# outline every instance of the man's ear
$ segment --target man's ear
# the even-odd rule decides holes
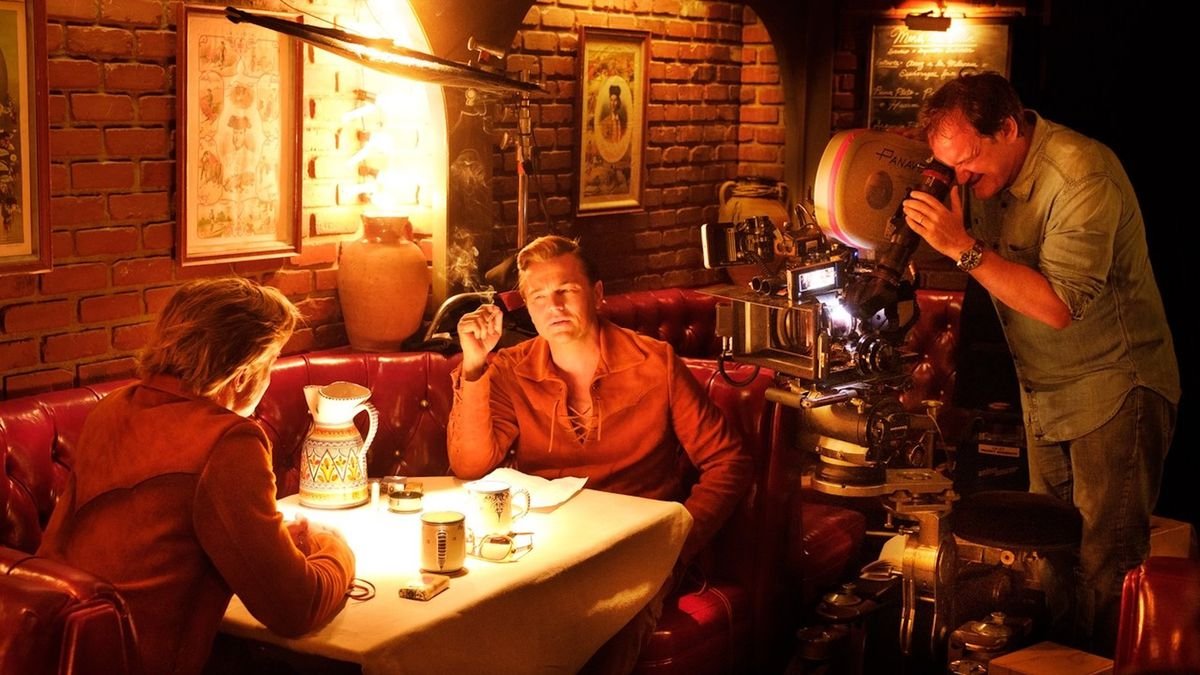
[[[598,309],[602,303],[603,297],[603,285],[602,281],[597,280],[594,284],[593,291],[596,307]]]
[[[999,136],[1006,142],[1012,142],[1020,136],[1020,128],[1017,122],[1012,116],[1006,117],[999,132]]]

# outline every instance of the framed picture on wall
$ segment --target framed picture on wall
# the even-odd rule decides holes
[[[46,272],[52,267],[48,200],[49,182],[45,18],[44,0],[0,0],[0,274]]]
[[[178,196],[178,256],[182,266],[289,256],[299,252],[302,239],[299,203],[300,113],[302,90],[301,47],[298,41],[260,26],[230,22],[220,6],[181,5],[178,26],[179,130],[177,134]],[[301,15],[279,14],[281,18],[298,21]]]
[[[919,110],[924,101],[943,84],[966,71],[995,71],[1008,77],[1010,53],[1010,27],[1002,20],[954,18],[948,31],[911,30],[901,20],[873,26],[868,115],[868,128],[916,127]]]
[[[645,128],[649,42],[649,32],[581,27],[578,45],[579,85],[576,126],[579,131],[579,159],[577,185],[577,211],[579,215],[641,211],[644,179]]]

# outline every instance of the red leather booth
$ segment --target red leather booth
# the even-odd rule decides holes
[[[720,344],[713,331],[715,298],[688,290],[638,291],[607,298],[601,311],[614,322],[671,342],[715,401],[742,432],[756,463],[755,481],[742,505],[703,558],[703,583],[684,586],[685,593],[670,602],[639,667],[639,672],[749,672],[768,664],[795,627],[786,619],[796,610],[785,606],[800,597],[809,601],[850,573],[865,526],[860,514],[831,505],[806,503],[799,487],[788,411],[766,403],[763,396],[774,375],[763,370],[748,387],[734,387],[717,375],[713,358]],[[445,428],[451,404],[450,374],[458,359],[430,352],[373,354],[341,350],[281,358],[276,366],[271,386],[256,414],[272,441],[279,495],[298,492],[299,450],[309,422],[302,386],[347,379],[368,386],[380,415],[380,429],[369,458],[370,474],[434,475],[447,472]],[[99,398],[125,383],[113,382],[0,402],[0,547],[33,552],[69,473],[83,420]],[[919,367],[920,398],[946,398],[953,387],[952,358],[957,319],[955,294],[928,295],[922,299],[922,319],[908,340],[923,350],[928,366]],[[0,586],[0,607],[22,602],[14,586],[24,588],[22,581]],[[751,371],[739,365],[738,376]]]
[[[1123,588],[1114,665],[1117,675],[1139,673],[1200,673],[1200,560],[1171,557],[1150,557],[1143,564],[1127,573]]]

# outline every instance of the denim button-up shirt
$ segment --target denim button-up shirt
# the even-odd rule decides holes
[[[1114,416],[1130,389],[1145,385],[1176,404],[1181,391],[1173,342],[1149,259],[1143,219],[1134,190],[1119,160],[1107,146],[1028,111],[1035,124],[1028,153],[1018,176],[1008,189],[985,201],[967,197],[968,225],[975,235],[1004,258],[1040,271],[1069,308],[1073,321],[1063,330],[1055,330],[994,300],[1014,360],[1027,427],[1041,440],[1064,441],[1089,433]]]

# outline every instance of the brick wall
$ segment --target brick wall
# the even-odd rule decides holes
[[[299,307],[307,320],[287,348],[288,353],[346,344],[336,292],[336,264],[340,241],[357,226],[357,211],[330,187],[344,178],[320,159],[354,151],[327,110],[348,103],[359,71],[306,49],[303,178],[304,252],[291,258],[183,268],[175,262],[176,20],[179,2],[172,0],[46,0],[50,131],[50,205],[54,270],[46,274],[0,276],[0,396],[10,397],[132,375],[136,351],[143,345],[155,316],[178,284],[190,279],[236,273],[282,289]],[[529,69],[546,80],[551,96],[536,103],[534,121],[544,188],[552,218],[566,222],[573,220],[575,73],[576,30],[581,25],[649,30],[652,38],[646,158],[645,214],[583,218],[573,229],[602,260],[609,291],[709,283],[718,277],[700,266],[699,225],[717,218],[717,186],[739,175],[783,176],[782,90],[772,48],[758,17],[738,3],[697,0],[557,0],[533,5],[514,41],[509,70]],[[495,189],[502,247],[515,241],[515,155],[497,152]],[[327,16],[347,10],[354,0],[313,0],[304,7]],[[267,2],[254,2],[257,9],[284,9]]]
[[[301,255],[283,259],[182,268],[175,261],[176,31],[178,2],[159,0],[47,0],[50,169],[50,206],[54,270],[45,274],[0,276],[0,368],[4,398],[132,375],[136,351],[145,343],[154,318],[178,284],[193,278],[237,274],[280,288],[299,306],[307,321],[288,346],[289,353],[345,343],[336,295],[335,274],[338,237],[307,237]],[[315,76],[305,95],[333,94],[332,87]],[[333,206],[319,203],[304,214],[313,220]],[[306,69],[317,68],[308,57]]]
[[[535,80],[542,77],[550,94],[536,99],[533,112],[541,182],[551,219],[568,233],[579,237],[597,261],[608,292],[714,283],[721,274],[702,269],[699,241],[699,225],[717,219],[719,185],[740,175],[783,178],[783,97],[778,66],[765,27],[752,11],[738,3],[697,0],[550,0],[537,2],[525,16],[506,63],[512,75],[527,69]],[[582,26],[649,31],[651,37],[643,213],[573,217],[576,146],[578,28]],[[508,151],[496,159],[495,193],[502,229],[496,238],[496,247],[511,252],[516,242],[516,154]],[[530,202],[530,237],[547,232],[536,202]]]

